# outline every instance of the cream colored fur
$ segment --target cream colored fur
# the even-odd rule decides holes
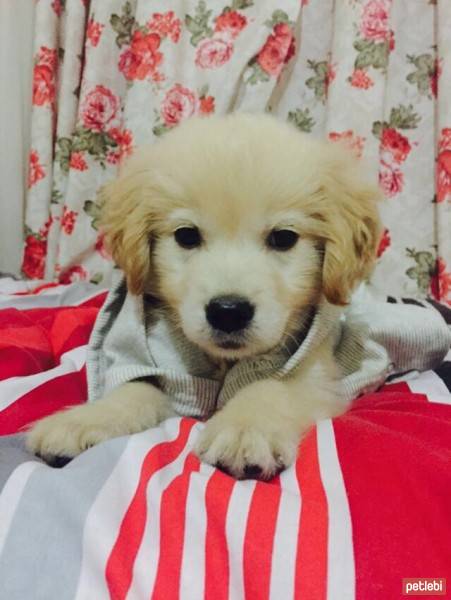
[[[378,191],[361,178],[355,161],[343,148],[317,141],[268,116],[237,115],[188,121],[153,146],[136,152],[116,181],[105,187],[102,194],[105,203],[103,224],[113,256],[126,275],[130,292],[137,294],[148,292],[157,295],[165,304],[168,315],[189,339],[226,367],[229,362],[268,351],[293,335],[311,307],[324,295],[332,304],[345,305],[353,289],[371,270],[379,234],[379,223],[376,205]],[[195,451],[207,462],[220,465],[239,478],[258,467],[265,478],[294,461],[301,436],[318,418],[332,416],[345,410],[337,399],[338,375],[331,348],[326,345],[316,350],[290,380],[284,381],[264,380],[244,388],[207,422]],[[150,428],[168,416],[163,394],[149,384],[129,383],[96,404],[74,408],[39,422],[27,437],[29,448],[44,455],[75,455],[101,440]],[[205,318],[205,306],[213,297],[234,293],[249,299],[255,307],[255,315],[241,348],[235,349],[220,348]],[[281,253],[265,246],[265,239],[273,228],[294,230],[300,237],[294,248]],[[191,250],[182,249],[174,240],[175,229],[194,225],[202,233],[203,245]]]

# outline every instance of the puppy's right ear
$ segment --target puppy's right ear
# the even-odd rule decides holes
[[[152,215],[151,204],[148,200],[148,174],[145,170],[133,168],[133,158],[117,179],[101,188],[99,194],[102,207],[101,227],[105,235],[106,245],[116,263],[123,271],[126,278],[128,290],[133,294],[138,295],[144,293],[146,285],[151,276],[151,251],[150,247],[152,230]]]

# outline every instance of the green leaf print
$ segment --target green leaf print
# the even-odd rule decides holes
[[[121,15],[112,14],[110,18],[110,23],[116,34],[116,43],[119,48],[131,42],[132,35],[136,22],[133,13],[131,2],[127,1],[123,6]]]
[[[194,16],[187,14],[185,17],[185,24],[191,35],[190,41],[193,46],[197,46],[202,39],[213,36],[213,31],[209,25],[209,21],[213,11],[207,9],[205,0],[200,0],[195,10]]]
[[[304,109],[297,109],[288,113],[288,121],[292,123],[300,130],[304,132],[310,133],[315,125],[315,122],[308,108]]]

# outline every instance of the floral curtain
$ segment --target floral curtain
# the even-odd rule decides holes
[[[120,163],[136,146],[153,140],[193,115],[242,111],[253,112],[268,111],[292,122],[301,131],[320,137],[346,141],[367,164],[369,173],[380,185],[386,198],[381,208],[385,227],[372,284],[383,293],[420,297],[429,294],[451,305],[451,3],[447,0],[158,0],[37,0],[36,11],[32,123],[23,271],[26,276],[67,282],[82,279],[107,282],[112,266],[98,230],[99,205],[95,194],[102,184],[113,177]]]

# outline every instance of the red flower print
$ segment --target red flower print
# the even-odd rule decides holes
[[[119,150],[112,150],[107,153],[106,158],[108,164],[115,165],[119,164],[119,163],[121,159],[121,154]]]
[[[355,69],[352,75],[349,79],[351,86],[356,88],[363,89],[368,89],[374,85],[373,81],[367,74],[364,69]]]
[[[392,30],[390,30],[387,37],[389,42],[389,50],[392,51],[394,50],[395,46],[395,42],[394,31]]]
[[[37,183],[37,182],[45,177],[45,171],[41,163],[40,165],[38,152],[35,150],[31,150],[29,157],[28,182],[28,189]]]
[[[77,212],[67,209],[67,207],[64,207],[62,216],[61,221],[61,226],[64,232],[68,235],[72,234],[76,221],[78,214]]]
[[[61,1],[62,0],[53,0],[51,4],[52,7],[54,11],[58,17],[61,16],[63,8]]]
[[[55,98],[55,88],[54,75],[47,65],[35,65],[33,72],[33,90],[32,103],[35,105],[41,106],[47,103],[52,104]]]
[[[80,265],[76,265],[64,271],[60,274],[58,279],[61,284],[68,284],[77,281],[82,281],[87,279],[88,275],[87,271]]]
[[[196,109],[196,99],[194,94],[189,89],[184,87],[180,84],[175,84],[167,93],[163,101],[161,109],[161,114],[165,124],[168,126],[173,126],[177,124],[181,121],[193,115]]]
[[[431,294],[436,300],[445,302],[451,306],[451,272],[447,271],[447,267],[444,258],[438,257],[436,263],[436,267],[434,275],[431,277],[430,286],[430,290]]]
[[[295,54],[296,52],[296,44],[294,34],[291,39],[290,45],[287,52],[286,56],[284,60],[284,64],[287,64]],[[329,65],[329,74],[328,72],[329,80],[328,84],[329,83],[335,78],[335,72],[333,69],[332,65]]]
[[[95,246],[95,250],[99,253],[101,257],[107,260],[111,259],[111,256],[108,251],[105,245],[104,234],[100,233],[96,241]]]
[[[215,22],[215,32],[219,32],[229,34],[232,39],[236,38],[242,30],[246,25],[247,21],[246,17],[238,12],[239,11],[230,10],[225,12],[218,16]]]
[[[113,94],[110,90],[102,85],[98,85],[86,95],[81,104],[81,112],[83,124],[87,129],[99,132],[104,130],[116,117],[120,104],[118,97]]]
[[[370,0],[364,7],[362,15],[360,30],[364,38],[380,42],[387,40],[389,36],[389,13],[391,0]]]
[[[181,21],[175,15],[174,11],[169,11],[166,13],[156,13],[152,15],[152,19],[146,24],[149,30],[158,34],[161,38],[168,37],[175,43],[177,43],[180,37],[181,29]]]
[[[200,98],[199,111],[200,114],[209,114],[214,112],[215,108],[215,101],[214,97],[210,96],[204,96]]]
[[[451,128],[444,128],[441,133],[438,148],[436,179],[437,197],[437,201],[440,202],[444,201],[451,192]]]
[[[274,76],[279,76],[285,62],[287,62],[287,56],[294,51],[292,47],[294,37],[291,28],[285,23],[279,23],[273,28],[273,32],[268,38],[265,44],[257,56],[257,62],[262,69],[267,73]]]
[[[336,65],[331,63],[328,64],[328,69],[326,79],[326,90],[328,89],[331,83],[335,80],[336,76]]]
[[[46,65],[54,71],[58,63],[58,58],[57,49],[52,49],[45,46],[41,47],[37,57],[37,61],[39,64]]]
[[[161,41],[160,35],[154,33],[146,34],[139,30],[134,33],[130,47],[122,53],[119,59],[119,69],[127,80],[144,80],[148,75],[154,79],[159,76],[157,69],[163,59],[163,54],[158,51]]]
[[[385,128],[382,133],[381,142],[381,150],[390,153],[394,161],[399,164],[405,161],[411,150],[411,146],[408,139],[393,128]]]
[[[386,197],[393,197],[397,194],[402,191],[404,183],[404,174],[397,168],[391,166],[382,160],[379,176],[379,183],[382,190]]]
[[[88,169],[88,166],[82,152],[74,152],[71,154],[70,161],[70,168],[81,171],[84,171]]]
[[[218,68],[227,62],[231,58],[233,50],[233,45],[227,38],[223,37],[206,38],[198,45],[195,59],[195,63],[199,68],[208,69]]]
[[[49,217],[42,227],[40,228],[39,232],[39,236],[43,239],[47,239],[48,233],[53,221],[53,219],[50,215]]]
[[[361,158],[363,152],[364,146],[365,138],[360,136],[355,135],[352,130],[347,130],[341,133],[337,132],[333,132],[329,133],[329,139],[334,142],[341,142],[345,144],[349,149],[353,151],[357,158]]]
[[[91,44],[91,46],[96,47],[99,43],[102,32],[105,26],[102,24],[96,21],[91,17],[88,22],[86,30],[86,36]]]
[[[107,156],[107,161],[111,164],[116,164],[120,162],[124,156],[129,156],[132,152],[133,141],[133,137],[131,131],[127,129],[121,130],[117,128],[112,128],[108,133],[109,137],[114,140],[119,147],[119,149],[110,151]]]
[[[438,85],[439,81],[442,71],[442,67],[440,61],[436,58],[433,72],[431,75],[430,82],[431,92],[434,97],[437,98],[438,90]]]
[[[22,266],[23,273],[30,279],[44,279],[45,261],[47,250],[47,241],[36,237],[30,234],[26,237],[25,242],[24,256]]]
[[[388,229],[384,229],[377,251],[377,258],[381,257],[382,255],[388,247],[390,247],[391,243],[391,239],[390,234]]]
[[[33,71],[32,98],[32,104],[40,106],[47,104],[53,104],[55,100],[56,88],[56,73],[58,61],[56,50],[45,47],[41,47],[36,59],[35,65]]]

